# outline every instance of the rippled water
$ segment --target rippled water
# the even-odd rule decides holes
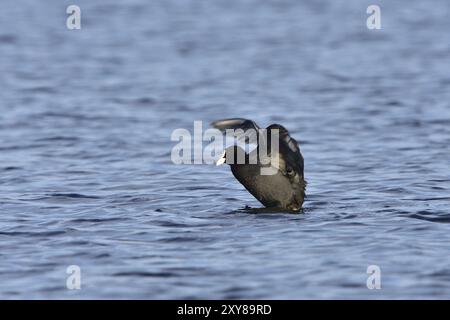
[[[366,29],[366,9],[371,1],[259,1],[255,0],[125,1],[3,1],[0,8],[0,298],[346,298],[450,298],[450,173],[450,37],[449,1],[378,1],[382,15],[382,30]],[[234,178],[228,167],[172,164],[170,133],[177,128],[193,129],[193,120],[209,121],[226,117],[248,117],[265,126],[275,122],[283,124],[300,143],[304,157],[308,197],[302,214],[254,213],[244,207],[261,207]],[[74,2],[82,9],[82,30],[67,31],[65,8]],[[66,290],[66,269],[70,264],[81,267],[81,290]],[[381,290],[369,290],[366,286],[368,265],[381,267]]]

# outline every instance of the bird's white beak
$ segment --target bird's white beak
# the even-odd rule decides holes
[[[224,164],[226,160],[226,153],[224,150],[220,158],[217,160],[216,165],[217,166]]]

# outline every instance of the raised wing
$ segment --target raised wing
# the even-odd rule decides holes
[[[252,144],[258,144],[258,133],[260,129],[258,125],[254,121],[246,119],[240,118],[231,118],[229,119],[218,120],[211,123],[212,126],[226,134],[227,129],[235,130],[234,136],[237,138],[238,142]]]
[[[270,139],[271,129],[278,129],[279,137],[280,169],[288,174],[293,170],[293,174],[298,173],[303,180],[304,170],[304,160],[301,154],[300,149],[296,140],[290,136],[289,132],[282,126],[278,124],[273,124],[267,127],[267,140],[262,141],[258,141],[258,133],[260,128],[254,121],[242,118],[233,118],[229,119],[218,120],[211,123],[213,127],[218,129],[225,133],[227,129],[241,129],[241,133],[237,132],[236,136],[239,142],[251,143],[257,143],[260,147],[264,147],[267,141],[269,151],[271,138]],[[250,132],[250,134],[241,135],[242,132]],[[261,137],[265,137],[264,133]]]
[[[280,164],[280,169],[288,173],[289,174],[291,170],[298,173],[303,179],[304,175],[304,160],[297,142],[294,138],[292,138],[287,130],[282,126],[278,124],[273,124],[267,127],[268,135],[272,134],[271,133],[271,129],[278,129],[279,135],[279,142]],[[267,140],[270,141],[270,139]]]

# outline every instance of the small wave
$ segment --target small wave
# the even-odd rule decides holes
[[[19,167],[13,166],[10,166],[2,168],[3,171],[7,171],[20,170],[23,168]]]
[[[35,141],[40,142],[50,141],[51,142],[66,141],[75,142],[73,141],[77,141],[81,140],[77,137],[73,136],[49,136],[51,137],[47,137],[35,139]]]
[[[143,277],[162,278],[166,278],[177,277],[178,275],[177,273],[169,272],[156,272],[136,271],[132,271],[128,272],[122,272],[114,273],[113,276],[122,277]]]
[[[428,276],[432,277],[437,278],[444,281],[450,281],[450,270],[440,270],[428,274]]]
[[[48,194],[49,197],[64,198],[83,199],[100,199],[100,197],[96,196],[92,196],[75,193],[55,193],[51,194]]]
[[[127,220],[127,218],[123,218],[118,217],[114,218],[103,218],[105,219],[97,218],[79,218],[70,220],[71,223],[97,223],[119,221]]]
[[[408,215],[412,218],[433,222],[444,223],[450,223],[450,215],[448,214],[442,214],[425,211],[424,212],[423,210],[413,214]]]
[[[16,43],[17,38],[15,36],[8,34],[2,34],[4,35],[0,35],[0,43],[5,44],[12,44]]]
[[[15,231],[9,231],[11,232],[5,231],[0,231],[0,235],[11,236],[26,236],[37,237],[54,236],[61,235],[66,233],[66,231],[60,230],[53,230],[55,231],[35,232]]]
[[[32,87],[23,89],[23,91],[33,93],[38,93],[53,94],[57,93],[57,92],[56,88],[48,86],[35,86],[37,87]]]
[[[161,238],[157,240],[157,242],[168,243],[180,243],[189,242],[208,243],[212,242],[216,239],[209,237],[192,237],[174,236],[176,237],[171,237]]]

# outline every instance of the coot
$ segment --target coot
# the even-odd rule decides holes
[[[235,118],[215,121],[210,124],[224,133],[230,128],[240,132],[235,135],[239,142],[246,138],[256,143],[256,148],[247,154],[238,144],[226,148],[221,158],[217,161],[217,165],[224,163],[229,164],[232,172],[236,179],[258,200],[266,207],[285,209],[295,211],[300,210],[304,201],[306,184],[304,177],[304,160],[297,142],[284,127],[278,124],[272,124],[266,128],[267,134],[255,134],[255,132],[262,132],[255,122],[247,119]],[[278,148],[273,147],[271,141],[273,131],[278,134]],[[268,174],[263,169],[272,169],[272,173]],[[260,152],[260,148],[266,148],[266,152]],[[243,131],[252,133],[243,135]],[[272,160],[269,164],[268,159]]]

